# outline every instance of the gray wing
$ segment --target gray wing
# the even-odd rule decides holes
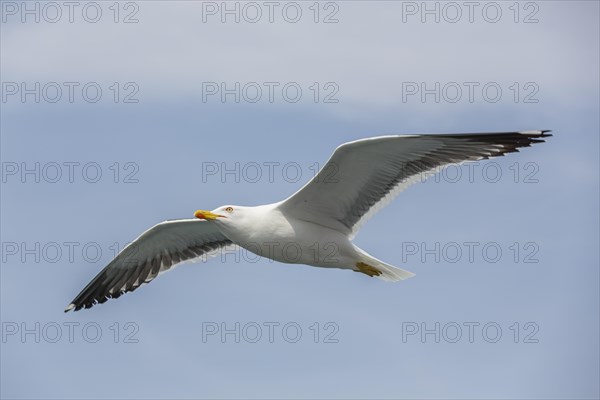
[[[197,219],[166,221],[153,226],[121,251],[75,298],[66,308],[64,312],[89,308],[98,303],[103,303],[109,298],[117,298],[124,293],[132,291],[144,284],[150,282],[161,273],[169,270],[179,263],[196,258],[206,253],[233,244],[212,223]]]
[[[363,222],[388,203],[405,188],[427,176],[433,171],[446,165],[490,158],[517,151],[522,147],[527,147],[535,143],[544,142],[542,138],[550,136],[546,131],[528,131],[522,132],[432,135],[383,136],[346,143],[337,148],[328,162],[311,181],[290,197],[278,205],[282,212],[295,218],[316,223],[340,231],[352,237]]]

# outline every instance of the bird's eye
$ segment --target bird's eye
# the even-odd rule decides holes
[[[225,211],[229,213],[233,212],[233,207],[227,207],[226,206]]]

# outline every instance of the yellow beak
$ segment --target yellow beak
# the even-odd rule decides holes
[[[198,210],[194,213],[194,217],[201,219],[210,220],[214,220],[220,217],[224,217],[224,216],[212,213],[212,212],[205,210]]]

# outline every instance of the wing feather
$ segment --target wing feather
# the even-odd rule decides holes
[[[402,191],[412,184],[424,179],[439,168],[450,164],[485,159],[519,151],[518,149],[537,143],[544,142],[543,138],[552,136],[543,130],[537,131],[466,134],[385,136],[359,140],[344,144],[337,148],[328,162],[315,177],[296,193],[279,204],[279,208],[285,213],[296,218],[325,226],[342,232],[352,237],[367,219],[387,204]]]
[[[72,310],[78,311],[82,308],[89,308],[96,304],[104,303],[108,298],[118,298],[124,293],[132,291],[156,278],[161,273],[169,270],[181,262],[196,258],[219,248],[232,245],[231,241],[220,232],[214,225],[209,222],[196,219],[166,221],[156,225],[145,232],[133,242],[126,247],[84,288],[66,308],[65,312]]]

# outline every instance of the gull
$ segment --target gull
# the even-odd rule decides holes
[[[252,207],[232,205],[221,206],[211,211],[198,209],[192,219],[168,220],[153,226],[126,247],[84,288],[66,308],[65,312],[87,308],[134,290],[181,263],[214,253],[225,247],[238,246],[256,254],[279,262],[350,270],[388,281],[406,280],[415,274],[379,260],[353,244],[352,240],[364,222],[410,185],[423,180],[445,166],[500,156],[540,142],[550,135],[548,130],[513,132],[462,134],[398,135],[367,138],[343,144],[336,149],[329,160],[313,179],[290,197],[280,202]]]

